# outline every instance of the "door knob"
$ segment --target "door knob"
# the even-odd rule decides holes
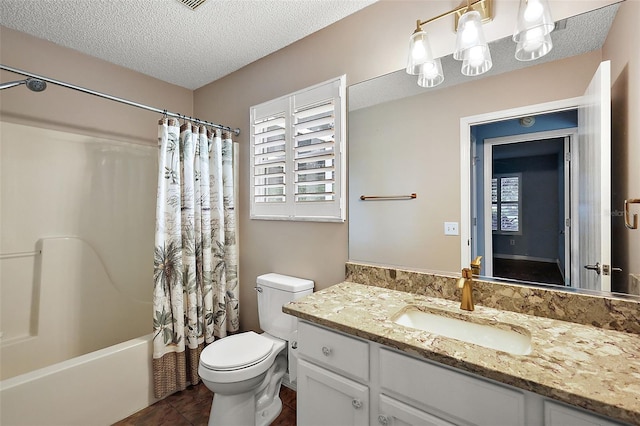
[[[601,273],[601,266],[598,261],[595,265],[585,265],[584,268],[590,270],[596,271],[599,276]]]

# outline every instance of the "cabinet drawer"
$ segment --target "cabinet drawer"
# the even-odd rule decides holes
[[[584,411],[574,409],[551,401],[545,400],[544,402],[545,426],[615,426],[620,424],[613,421],[604,419],[598,416],[590,414]]]
[[[364,381],[368,380],[369,374],[369,346],[367,342],[350,337],[301,321],[298,326],[298,340],[300,356],[309,359],[330,369]]]
[[[384,395],[380,395],[378,423],[384,426],[388,425],[393,426],[456,426],[448,422],[405,404],[392,398],[390,398]]]
[[[385,349],[380,349],[380,385],[385,393],[398,396],[406,401],[412,401],[432,414],[449,419],[456,423],[460,420],[469,424],[493,426],[497,425],[524,426],[524,409],[525,397],[524,393],[480,379]]]

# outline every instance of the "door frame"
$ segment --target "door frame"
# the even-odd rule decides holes
[[[472,217],[471,212],[474,207],[471,203],[471,171],[472,167],[471,148],[471,126],[484,124],[527,116],[551,113],[574,109],[578,109],[584,97],[576,97],[560,100],[496,111],[460,118],[460,162],[461,206],[460,236],[461,246],[460,269],[468,267],[471,260],[471,245],[476,243],[472,235]]]
[[[564,269],[562,273],[565,283],[570,282],[572,261],[570,251],[572,241],[570,224],[572,208],[570,195],[575,192],[571,185],[575,180],[572,174],[568,153],[574,151],[573,144],[577,143],[578,133],[577,127],[510,135],[486,139],[484,144],[483,185],[484,207],[484,223],[480,225],[484,227],[484,254],[485,275],[493,276],[493,259],[487,253],[493,253],[493,241],[490,237],[492,224],[491,219],[491,182],[493,167],[493,147],[508,144],[514,144],[560,138],[564,139],[562,155],[565,165],[562,179],[565,190],[562,205],[564,211],[563,226],[565,230],[564,237]],[[473,200],[477,199],[478,195],[472,196]],[[477,238],[475,231],[473,236]]]

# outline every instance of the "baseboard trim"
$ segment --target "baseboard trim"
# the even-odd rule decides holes
[[[559,259],[543,258],[539,257],[535,257],[523,255],[503,254],[494,254],[493,257],[495,258],[509,260],[519,260],[532,261],[550,263],[559,264]]]

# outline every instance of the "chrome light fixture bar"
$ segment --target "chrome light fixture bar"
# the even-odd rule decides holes
[[[467,0],[466,4],[425,21],[417,20],[416,29],[410,38],[409,52],[406,71],[410,75],[418,75],[418,85],[429,88],[437,86],[444,81],[444,77],[440,58],[433,57],[427,34],[422,28],[429,23],[450,15],[455,15],[455,24],[457,32],[456,45],[452,58],[462,61],[461,73],[467,76],[477,76],[489,71],[492,66],[491,54],[482,29],[482,24],[491,21],[493,17],[493,0]],[[516,43],[516,59],[523,61],[538,59],[548,53],[553,48],[550,34],[554,27],[547,0],[520,0],[518,18],[513,38]]]

